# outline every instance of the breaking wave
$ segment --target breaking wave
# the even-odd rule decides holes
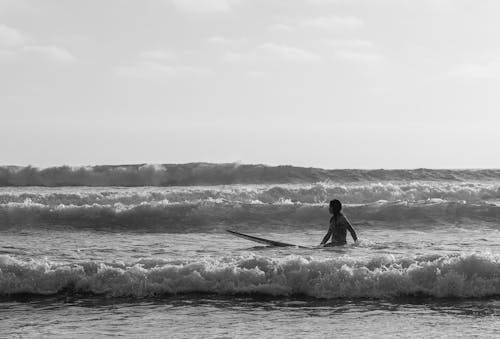
[[[252,185],[171,187],[148,187],[126,188],[101,187],[97,188],[75,187],[45,188],[32,187],[0,188],[0,203],[16,202],[21,203],[27,201],[47,205],[71,204],[75,205],[98,204],[111,204],[118,203],[126,205],[138,204],[148,202],[168,201],[172,203],[177,203],[216,200],[227,201],[238,203],[266,203],[273,204],[287,201],[295,203],[324,203],[334,197],[346,203],[355,204],[369,203],[383,200],[388,201],[416,201],[434,199],[453,201],[480,202],[500,199],[500,182],[440,182],[415,181],[411,182],[382,182],[341,184],[329,182],[310,184]]]
[[[334,170],[288,166],[268,166],[262,165],[189,163],[190,164],[136,165],[111,165],[76,167],[63,166],[40,169],[35,167],[7,166],[0,167],[0,186],[46,186],[50,187],[65,186],[181,186],[204,185],[255,184],[278,183],[311,183],[327,181],[342,182],[423,180],[432,181],[443,181],[500,180],[500,170],[496,169],[468,170],[441,170],[425,169],[403,170],[362,170],[356,169]]]
[[[0,188],[0,228],[14,228],[50,226],[102,229],[143,230],[176,232],[210,231],[228,227],[269,229],[275,227],[300,228],[306,226],[310,228],[324,228],[329,218],[325,202],[334,197],[344,201],[346,213],[354,223],[386,227],[419,227],[423,225],[456,224],[467,224],[478,222],[492,223],[494,228],[500,224],[500,184],[493,182],[471,183],[429,182],[411,182],[407,183],[358,183],[341,185],[333,183],[269,185],[239,185],[225,186],[113,188],[62,187],[58,188],[31,187],[27,188]]]
[[[34,203],[11,203],[0,205],[0,227],[9,228],[60,226],[67,228],[116,229],[133,231],[138,230],[169,232],[205,232],[227,227],[236,227],[240,229],[271,229],[276,227],[283,228],[324,228],[330,216],[323,205],[301,204],[236,204],[213,202],[204,202],[188,204],[170,204],[166,202],[159,202],[127,206],[119,204],[109,205],[61,205],[53,207]],[[346,213],[354,224],[362,224],[370,226],[395,227],[401,228],[430,227],[441,224],[468,224],[476,222],[492,223],[492,227],[496,227],[500,221],[500,206],[492,205],[437,201],[427,201],[414,203],[402,202],[382,202],[371,204],[345,207]]]
[[[296,256],[290,256],[280,260],[256,256],[244,258],[226,258],[197,262],[174,263],[158,259],[146,259],[129,265],[116,263],[88,262],[61,264],[41,260],[23,261],[7,256],[0,256],[0,296],[10,296],[22,294],[46,295],[69,294],[73,295],[90,294],[117,297],[128,296],[139,298],[143,297],[193,293],[206,293],[222,295],[246,294],[251,295],[287,296],[302,295],[317,298],[392,298],[405,297],[470,298],[500,296],[500,262],[498,257],[481,255],[460,255],[442,256],[432,255],[413,258],[396,259],[391,256],[376,257],[370,260],[353,260],[345,257],[322,261]]]

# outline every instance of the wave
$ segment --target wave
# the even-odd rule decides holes
[[[16,202],[21,203],[27,201],[52,206],[63,204],[83,205],[90,204],[113,204],[118,203],[126,205],[138,204],[148,202],[168,201],[172,203],[195,202],[213,200],[222,200],[230,202],[243,204],[254,203],[274,204],[286,201],[297,203],[324,203],[334,197],[345,203],[354,204],[370,203],[383,200],[388,201],[416,201],[434,199],[439,199],[449,201],[464,201],[469,202],[494,201],[500,199],[500,182],[455,183],[445,182],[417,182],[390,182],[338,184],[330,182],[307,184],[255,185],[211,186],[172,187],[166,188],[147,187],[135,188],[74,188],[66,187],[46,189],[33,187],[25,188],[6,188],[0,189],[0,203]]]
[[[341,182],[386,181],[410,181],[414,180],[443,181],[500,180],[500,169],[464,170],[443,170],[425,169],[403,170],[367,170],[353,169],[331,170],[290,166],[274,166],[235,164],[187,163],[189,164],[171,164],[153,165],[149,164],[129,165],[112,165],[73,167],[67,166],[53,167],[41,169],[36,167],[6,166],[0,167],[0,186],[46,186],[50,187],[65,186],[181,186],[204,185],[253,184],[278,183],[311,183],[328,181]]]
[[[287,203],[279,204],[237,204],[218,201],[207,201],[196,203],[172,203],[162,201],[128,206],[117,203],[112,205],[68,205],[48,206],[31,202],[0,204],[0,228],[14,228],[58,226],[66,228],[84,228],[108,230],[114,229],[136,231],[154,231],[178,233],[214,231],[229,227],[237,228],[241,230],[250,229],[270,230],[275,228],[298,229],[305,227],[316,229],[323,229],[330,218],[324,205]],[[461,202],[452,202],[432,200],[412,203],[404,202],[379,202],[371,204],[346,206],[344,211],[355,225],[406,228],[431,227],[444,224],[459,225],[482,223],[491,223],[490,227],[497,227],[500,222],[500,206],[488,204],[468,204]]]
[[[304,227],[323,228],[329,218],[325,202],[334,197],[343,200],[346,213],[354,223],[387,227],[421,227],[421,225],[458,224],[481,222],[500,224],[500,184],[495,182],[457,183],[446,182],[368,183],[335,184],[330,182],[310,184],[251,185],[172,187],[111,188],[71,187],[49,188],[37,187],[0,189],[0,228],[54,226],[100,229],[144,230],[172,232],[213,231],[224,227],[257,228],[268,230],[275,227],[300,228]]]
[[[147,259],[128,265],[121,263],[85,262],[70,264],[60,264],[42,260],[23,261],[7,256],[0,256],[0,296],[10,296],[24,294],[45,295],[69,294],[73,295],[86,294],[102,295],[108,297],[142,297],[194,293],[206,293],[222,295],[246,294],[251,295],[287,296],[302,295],[317,298],[395,298],[403,297],[470,298],[500,296],[500,262],[498,257],[474,255],[436,256],[438,255],[396,259],[391,256],[378,257],[367,261],[343,258],[321,261],[292,255],[280,260],[259,256],[243,258],[222,258],[197,262],[173,263],[158,259]]]

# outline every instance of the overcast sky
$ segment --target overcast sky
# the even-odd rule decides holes
[[[43,0],[0,0],[0,141],[2,145],[0,164],[48,166],[135,163],[232,162],[297,165],[330,168],[461,168],[500,167],[500,1],[446,0],[152,0]]]

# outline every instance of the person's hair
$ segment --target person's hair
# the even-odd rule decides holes
[[[333,213],[335,216],[339,215],[342,208],[342,206],[341,202],[337,199],[332,199],[329,204],[330,208],[332,208]]]

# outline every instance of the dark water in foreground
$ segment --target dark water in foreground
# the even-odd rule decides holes
[[[473,337],[494,338],[499,336],[500,301],[493,299],[471,300],[466,301],[422,299],[395,300],[317,300],[305,298],[289,298],[239,297],[223,298],[212,295],[191,295],[138,301],[134,299],[70,298],[32,298],[26,297],[2,302],[0,317],[2,321],[0,335],[30,337],[44,336],[57,337],[77,337],[126,335],[132,337],[176,337],[180,338],[251,337],[327,337],[334,336],[342,338],[353,337],[391,338],[406,337]]]

